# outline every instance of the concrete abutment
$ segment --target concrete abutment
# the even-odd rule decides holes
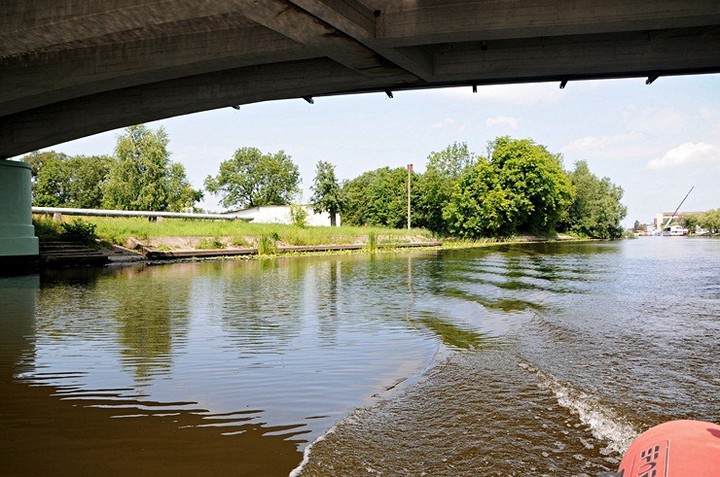
[[[26,163],[0,159],[0,273],[32,269],[36,266],[39,252],[39,243],[32,222],[31,166]]]

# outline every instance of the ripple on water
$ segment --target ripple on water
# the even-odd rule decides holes
[[[10,430],[29,443],[1,456],[0,462],[24,467],[40,446],[54,456],[31,462],[55,467],[62,457],[69,470],[80,462],[107,468],[108,451],[92,462],[79,453],[78,436],[95,446],[100,442],[120,458],[117,469],[156,462],[198,466],[212,475],[274,475],[297,466],[304,443],[316,440],[303,465],[293,475],[549,475],[593,476],[616,467],[618,455],[636,430],[672,418],[718,419],[716,350],[720,321],[718,241],[636,241],[623,243],[542,245],[440,253],[436,257],[345,257],[247,262],[188,263],[162,267],[142,267],[88,274],[80,283],[50,282],[29,294],[38,306],[17,306],[28,319],[5,327],[0,335],[0,356],[13,381],[4,383]],[[411,385],[395,386],[427,365],[439,345],[443,353],[436,366]],[[15,292],[1,294],[0,303],[16,303]],[[50,474],[42,465],[34,474]]]
[[[596,442],[590,424],[580,419],[578,413],[559,403],[557,393],[539,381],[537,373],[527,371],[504,347],[469,353],[455,353],[434,368],[419,383],[400,394],[371,407],[360,410],[338,425],[333,432],[314,444],[302,469],[295,475],[308,476],[341,475],[364,475],[369,472],[381,475],[483,476],[589,474],[615,469],[618,456],[612,451],[609,456]]]

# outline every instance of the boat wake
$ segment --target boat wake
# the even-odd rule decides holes
[[[294,469],[290,473],[288,477],[299,477],[309,462],[311,450],[314,445],[322,441],[335,432],[337,428],[337,424],[334,424],[328,431],[321,435],[311,443],[306,446],[303,452],[303,458],[299,465]]]
[[[623,454],[638,434],[637,430],[608,406],[604,405],[591,395],[574,388],[567,384],[562,382],[550,374],[539,370],[528,363],[520,361],[519,366],[537,377],[539,386],[552,392],[556,397],[559,404],[569,410],[579,418],[582,423],[588,426],[593,436],[600,441],[606,443],[606,447],[601,450],[604,455]]]

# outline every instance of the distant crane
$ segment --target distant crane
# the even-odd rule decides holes
[[[677,213],[680,208],[694,188],[694,186],[691,187],[691,188],[682,200],[671,216],[667,221],[664,226],[660,229],[661,231],[665,229],[670,223]]]

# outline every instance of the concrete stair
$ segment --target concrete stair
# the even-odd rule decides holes
[[[108,255],[101,251],[81,243],[65,241],[40,241],[39,261],[41,267],[53,267],[51,268],[64,267],[102,266],[110,261]]]

